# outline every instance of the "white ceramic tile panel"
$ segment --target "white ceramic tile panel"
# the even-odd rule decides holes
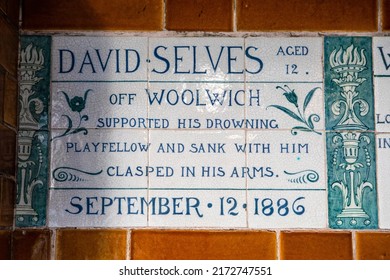
[[[108,36],[104,37],[78,36],[53,36],[52,45],[52,65],[51,78],[53,83],[60,81],[65,82],[94,81],[124,81],[147,80],[147,58],[148,38],[138,37],[114,37]]]
[[[235,122],[242,122],[245,117],[245,88],[244,84],[231,84],[227,83],[183,83],[179,84],[159,83],[150,83],[149,92],[147,98],[150,103],[149,110],[149,115],[151,119],[166,119],[170,129],[215,129],[219,130],[228,129],[233,129],[236,127]]]
[[[159,120],[151,122],[148,120],[147,111],[148,105],[146,96],[147,82],[105,83],[98,83],[93,82],[89,83],[52,83],[51,111],[51,125],[52,129],[59,128],[66,130],[71,123],[71,132],[78,127],[95,128],[124,128],[141,129],[158,127]],[[77,104],[72,101],[77,101],[82,102]],[[86,120],[81,117],[87,116]]]
[[[386,133],[386,134],[376,134],[377,148],[377,176],[378,198],[379,228],[388,229],[390,228],[390,206],[389,202],[390,194],[390,182],[388,179],[388,175],[390,168],[390,134]]]
[[[111,226],[198,227],[309,228],[326,226],[326,210],[325,147],[322,78],[322,40],[318,38],[182,38],[138,38],[82,37],[78,38],[56,37],[54,41],[53,64],[51,142],[50,216],[62,217],[49,220],[50,226]],[[116,54],[127,54],[130,60],[139,58],[139,67],[133,73],[125,73],[126,65],[116,65]],[[59,63],[60,49],[63,56],[75,56],[74,70],[64,74],[72,65]],[[117,122],[116,129],[95,129],[110,120]],[[149,175],[135,176],[140,170],[150,170]],[[272,199],[274,214],[267,215],[270,205]],[[139,151],[140,145],[148,145],[148,151]],[[92,63],[101,72],[92,73]],[[253,125],[242,125],[246,117]],[[123,124],[126,120],[138,123],[134,125]],[[136,151],[126,152],[117,151],[125,148]],[[101,143],[107,143],[103,153]],[[315,129],[308,129],[312,121]]]
[[[249,55],[246,55],[245,66],[248,71],[246,74],[246,81],[255,82],[321,82],[323,78],[323,69],[322,60],[323,46],[323,38],[294,37],[284,38],[258,38],[254,37],[245,39],[245,47]]]
[[[244,66],[244,57],[245,51],[243,38],[204,38],[183,38],[149,38],[149,57],[150,61],[149,68],[150,81],[154,82],[159,81],[172,83],[173,82],[181,83],[195,81],[211,82],[214,81],[230,82],[237,81],[244,81],[244,75],[245,71]]]
[[[147,226],[147,206],[144,202],[148,200],[146,190],[135,190],[131,189],[121,190],[116,189],[96,190],[86,190],[68,191],[63,189],[59,190],[49,189],[49,196],[48,226],[53,227],[143,227]]]

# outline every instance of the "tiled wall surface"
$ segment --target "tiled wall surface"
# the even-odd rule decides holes
[[[1,139],[8,139],[9,147],[1,156],[1,194],[5,193],[1,199],[0,258],[31,259],[216,259],[390,259],[390,233],[386,230],[373,229],[369,231],[345,229],[299,230],[290,229],[265,231],[241,230],[178,230],[117,228],[113,229],[80,229],[48,228],[44,223],[33,229],[13,229],[9,217],[9,202],[14,192],[8,190],[8,186],[15,186],[15,166],[6,159],[15,158],[15,118],[16,95],[6,96],[7,80],[9,92],[13,92],[16,83],[17,29],[18,9],[13,8],[18,1],[4,0],[0,2],[1,15],[0,30],[10,40],[1,40],[0,56],[1,68],[0,86]],[[219,1],[181,1],[163,0],[105,1],[61,1],[48,0],[42,1],[24,0],[22,4],[22,32],[46,34],[55,31],[169,31],[169,37],[175,36],[175,31],[207,31],[206,36],[213,36],[218,32],[224,32],[224,36],[240,37],[244,33],[235,32],[261,32],[261,36],[275,36],[283,32],[283,36],[288,36],[289,32],[317,37],[330,36],[384,36],[390,29],[390,1],[385,0],[357,1],[254,1],[245,0]],[[371,82],[379,88],[386,84],[386,77],[374,76]],[[387,219],[379,214],[379,220],[373,228],[389,228],[380,221]],[[385,206],[380,203],[380,196],[386,196],[386,190],[377,189],[379,209]],[[385,153],[379,152],[377,162],[386,162]],[[338,130],[334,129],[325,136],[330,140]],[[344,51],[349,47],[351,42],[343,44]],[[375,142],[372,135],[367,132],[371,143]],[[343,127],[340,134],[349,132]],[[165,36],[165,32],[158,35]]]

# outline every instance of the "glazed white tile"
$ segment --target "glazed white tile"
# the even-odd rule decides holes
[[[390,38],[388,37],[373,37],[372,46],[373,44],[373,67],[374,75],[390,75],[390,58],[388,54],[390,54]]]
[[[373,57],[374,79],[375,112],[375,121],[376,131],[381,132],[390,132],[390,94],[389,90],[390,82],[390,38],[386,37],[373,37]]]
[[[142,202],[147,200],[147,190],[135,190],[131,189],[121,190],[116,189],[96,190],[79,190],[49,189],[48,227],[53,227],[143,227],[147,226],[147,207]]]
[[[325,134],[319,135],[312,132],[299,132],[294,136],[290,130],[278,131],[265,130],[267,131],[247,132],[247,155],[248,217],[248,224],[250,228],[324,228],[327,224],[326,164],[325,159]]]
[[[374,92],[375,100],[375,126],[377,132],[390,132],[390,94],[389,90],[390,84],[390,77],[374,77],[374,84],[375,94]]]
[[[297,135],[293,135],[290,130],[278,131],[267,130],[267,131],[248,132],[246,149],[247,155],[247,173],[246,173],[248,189],[276,189],[275,192],[279,189],[301,189],[303,194],[306,189],[326,189],[325,134],[319,135],[312,132],[298,132]]]
[[[277,37],[271,38],[259,38],[253,37],[245,39],[245,47],[251,57],[246,55],[245,66],[248,71],[246,74],[246,82],[321,82],[323,79],[323,66],[322,62],[323,46],[323,38],[296,37],[282,38]]]
[[[243,38],[213,38],[209,37],[193,38],[184,37],[180,38],[149,38],[149,56],[150,62],[149,69],[150,81],[155,82],[160,81],[172,83],[181,83],[195,81],[202,81],[206,82],[219,81],[223,82],[244,81],[244,56],[245,54]]]
[[[61,81],[64,82],[74,81],[72,82],[105,81],[122,81],[147,80],[148,42],[148,38],[138,37],[113,37],[107,36],[103,37],[81,36],[53,36],[52,43],[52,70],[51,75],[52,83]]]
[[[148,107],[146,95],[147,83],[143,82],[111,83],[56,83],[52,84],[51,111],[51,128],[58,128],[67,129],[71,122],[73,130],[79,126],[89,128],[148,128],[147,122],[147,113]],[[78,100],[85,103],[84,109],[82,105],[75,106],[72,102]],[[83,115],[87,116],[87,119],[80,119]]]
[[[377,172],[377,177],[378,199],[378,208],[379,228],[388,229],[390,228],[390,207],[389,203],[390,195],[390,182],[388,178],[388,174],[390,169],[390,134],[376,134],[377,148],[376,156],[377,160],[377,164],[376,166]]]
[[[62,131],[53,130],[51,134],[51,143],[50,186],[56,188],[74,188],[76,193],[78,188],[147,188],[147,180],[146,171],[148,164],[148,151],[144,151],[149,148],[148,135],[146,130],[137,130],[89,129],[87,135],[80,133],[59,137],[62,133]],[[143,173],[136,171],[137,166]]]
[[[182,189],[172,190],[150,190],[149,195],[149,200],[154,202],[155,208],[149,206],[149,226],[154,227],[197,228],[202,228],[206,227],[211,228],[230,228],[247,227],[246,198],[246,190],[228,190],[228,189],[214,190],[213,188],[193,190],[184,186]]]
[[[324,110],[323,91],[321,83],[303,83],[299,84],[293,83],[250,83],[246,85],[246,118],[250,121],[256,124],[255,129],[291,129],[298,126],[310,129],[308,122],[312,121],[315,131],[319,131],[324,129]],[[298,107],[287,99],[285,91],[296,93]],[[289,114],[281,110],[281,106],[289,110]],[[304,102],[309,95],[309,102]],[[292,118],[291,113],[296,114]],[[305,103],[308,105],[304,108]],[[273,107],[278,105],[279,108]]]
[[[234,143],[243,143],[245,140],[245,131],[175,131],[163,130],[157,131],[155,130],[150,132],[150,146],[149,161],[151,166],[161,166],[163,169],[162,177],[155,173],[151,174],[149,181],[150,188],[184,188],[189,190],[193,188],[222,188],[245,189],[245,177],[231,176],[235,167],[245,167],[245,153],[236,151]]]
[[[245,88],[244,84],[215,83],[184,83],[180,84],[158,83],[151,83],[147,99],[151,100],[149,108],[149,114],[151,119],[166,119],[169,124],[168,128],[177,129],[216,129],[220,130],[225,129],[233,129],[235,121],[239,122],[245,119]]]
[[[276,228],[325,228],[327,225],[327,196],[325,190],[300,192],[302,191],[293,191],[253,190],[248,190],[248,224],[249,228],[265,228],[269,229]]]
[[[245,167],[245,153],[238,153],[234,147],[234,143],[243,143],[245,139],[245,131],[204,131],[167,131],[150,131],[150,140],[153,146],[150,152],[150,165],[159,166],[171,170],[170,176],[158,176],[153,173],[149,179],[149,197],[155,197],[161,199],[171,207],[170,213],[165,207],[166,215],[150,212],[149,221],[149,226],[186,227],[246,227],[246,211],[244,207],[246,203],[246,177],[232,177],[233,169],[237,167]],[[180,205],[177,211],[181,213],[176,215],[171,211],[175,200]],[[167,151],[167,144],[176,151]],[[209,145],[216,148],[215,152],[208,149]],[[198,206],[188,208],[188,204]],[[221,211],[221,202],[224,207]],[[185,214],[190,211],[189,215]]]

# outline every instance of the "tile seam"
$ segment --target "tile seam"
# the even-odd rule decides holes
[[[57,247],[57,230],[59,229],[52,229],[51,232],[50,236],[51,236],[50,252],[51,254],[50,259],[52,260],[56,260],[57,258],[56,254],[57,250],[56,245]]]
[[[233,0],[233,4],[232,2],[233,8],[232,6],[233,12],[233,16],[232,20],[233,30],[234,33],[237,32],[237,0]]]
[[[383,0],[377,0],[377,15],[378,19],[377,17],[378,32],[382,32],[383,30],[382,13],[383,13],[382,8],[382,1],[385,1]]]
[[[281,260],[281,240],[280,238],[281,232],[282,231],[278,230],[276,232],[276,260]]]
[[[357,246],[356,241],[356,231],[352,231],[352,241],[351,239],[352,245],[352,256],[353,260],[357,260],[356,247]]]
[[[164,31],[168,30],[166,28],[166,22],[167,6],[167,0],[165,0],[163,1],[163,5],[162,12],[163,12],[162,19],[162,30]]]
[[[130,260],[131,258],[131,235],[132,231],[129,229],[127,229],[127,236],[126,240],[127,238],[126,247],[126,260]]]
[[[58,35],[63,36],[72,36],[74,35],[79,36],[83,35],[88,36],[105,36],[109,35],[143,37],[147,36],[154,37],[224,37],[222,36],[231,37],[267,37],[272,38],[295,37],[320,37],[322,38],[326,36],[345,36],[349,37],[358,36],[379,36],[383,34],[387,34],[390,32],[370,31],[361,32],[355,31],[296,31],[298,30],[269,32],[265,31],[213,31],[176,31],[172,30],[148,31],[126,30],[118,31],[106,31],[94,30],[90,31],[82,30],[26,30],[20,29],[20,35],[41,35],[54,36]]]

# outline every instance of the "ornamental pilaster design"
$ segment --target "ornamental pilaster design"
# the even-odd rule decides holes
[[[31,43],[26,48],[21,50],[20,57],[20,77],[19,100],[20,104],[19,123],[18,152],[18,162],[19,182],[17,190],[16,205],[16,214],[18,221],[23,221],[25,216],[33,216],[33,221],[37,220],[37,213],[32,207],[32,194],[35,187],[43,183],[38,177],[39,172],[42,164],[42,155],[39,144],[36,148],[38,149],[38,162],[30,158],[33,147],[33,141],[36,136],[36,132],[39,128],[39,124],[34,115],[39,115],[43,110],[43,101],[36,97],[32,98],[35,92],[33,86],[43,78],[37,77],[37,72],[43,68],[44,60],[42,49],[37,48]]]
[[[362,96],[360,91],[361,87],[367,80],[362,74],[363,71],[368,70],[366,52],[365,48],[359,48],[352,43],[345,49],[341,46],[330,53],[329,60],[329,65],[334,78],[330,81],[337,85],[339,90],[336,94],[337,98],[330,106],[330,112],[335,116],[339,117],[338,121],[332,128],[331,145],[332,149],[330,152],[328,147],[328,157],[330,157],[331,167],[333,176],[329,178],[329,192],[334,192],[338,189],[341,196],[342,206],[340,210],[337,214],[335,224],[341,227],[369,226],[372,222],[372,218],[368,213],[364,206],[365,197],[371,192],[375,190],[373,183],[370,180],[370,173],[376,171],[372,169],[374,151],[371,144],[373,144],[368,132],[369,128],[364,122],[364,118],[370,111],[370,105]],[[358,226],[358,219],[362,220]]]

